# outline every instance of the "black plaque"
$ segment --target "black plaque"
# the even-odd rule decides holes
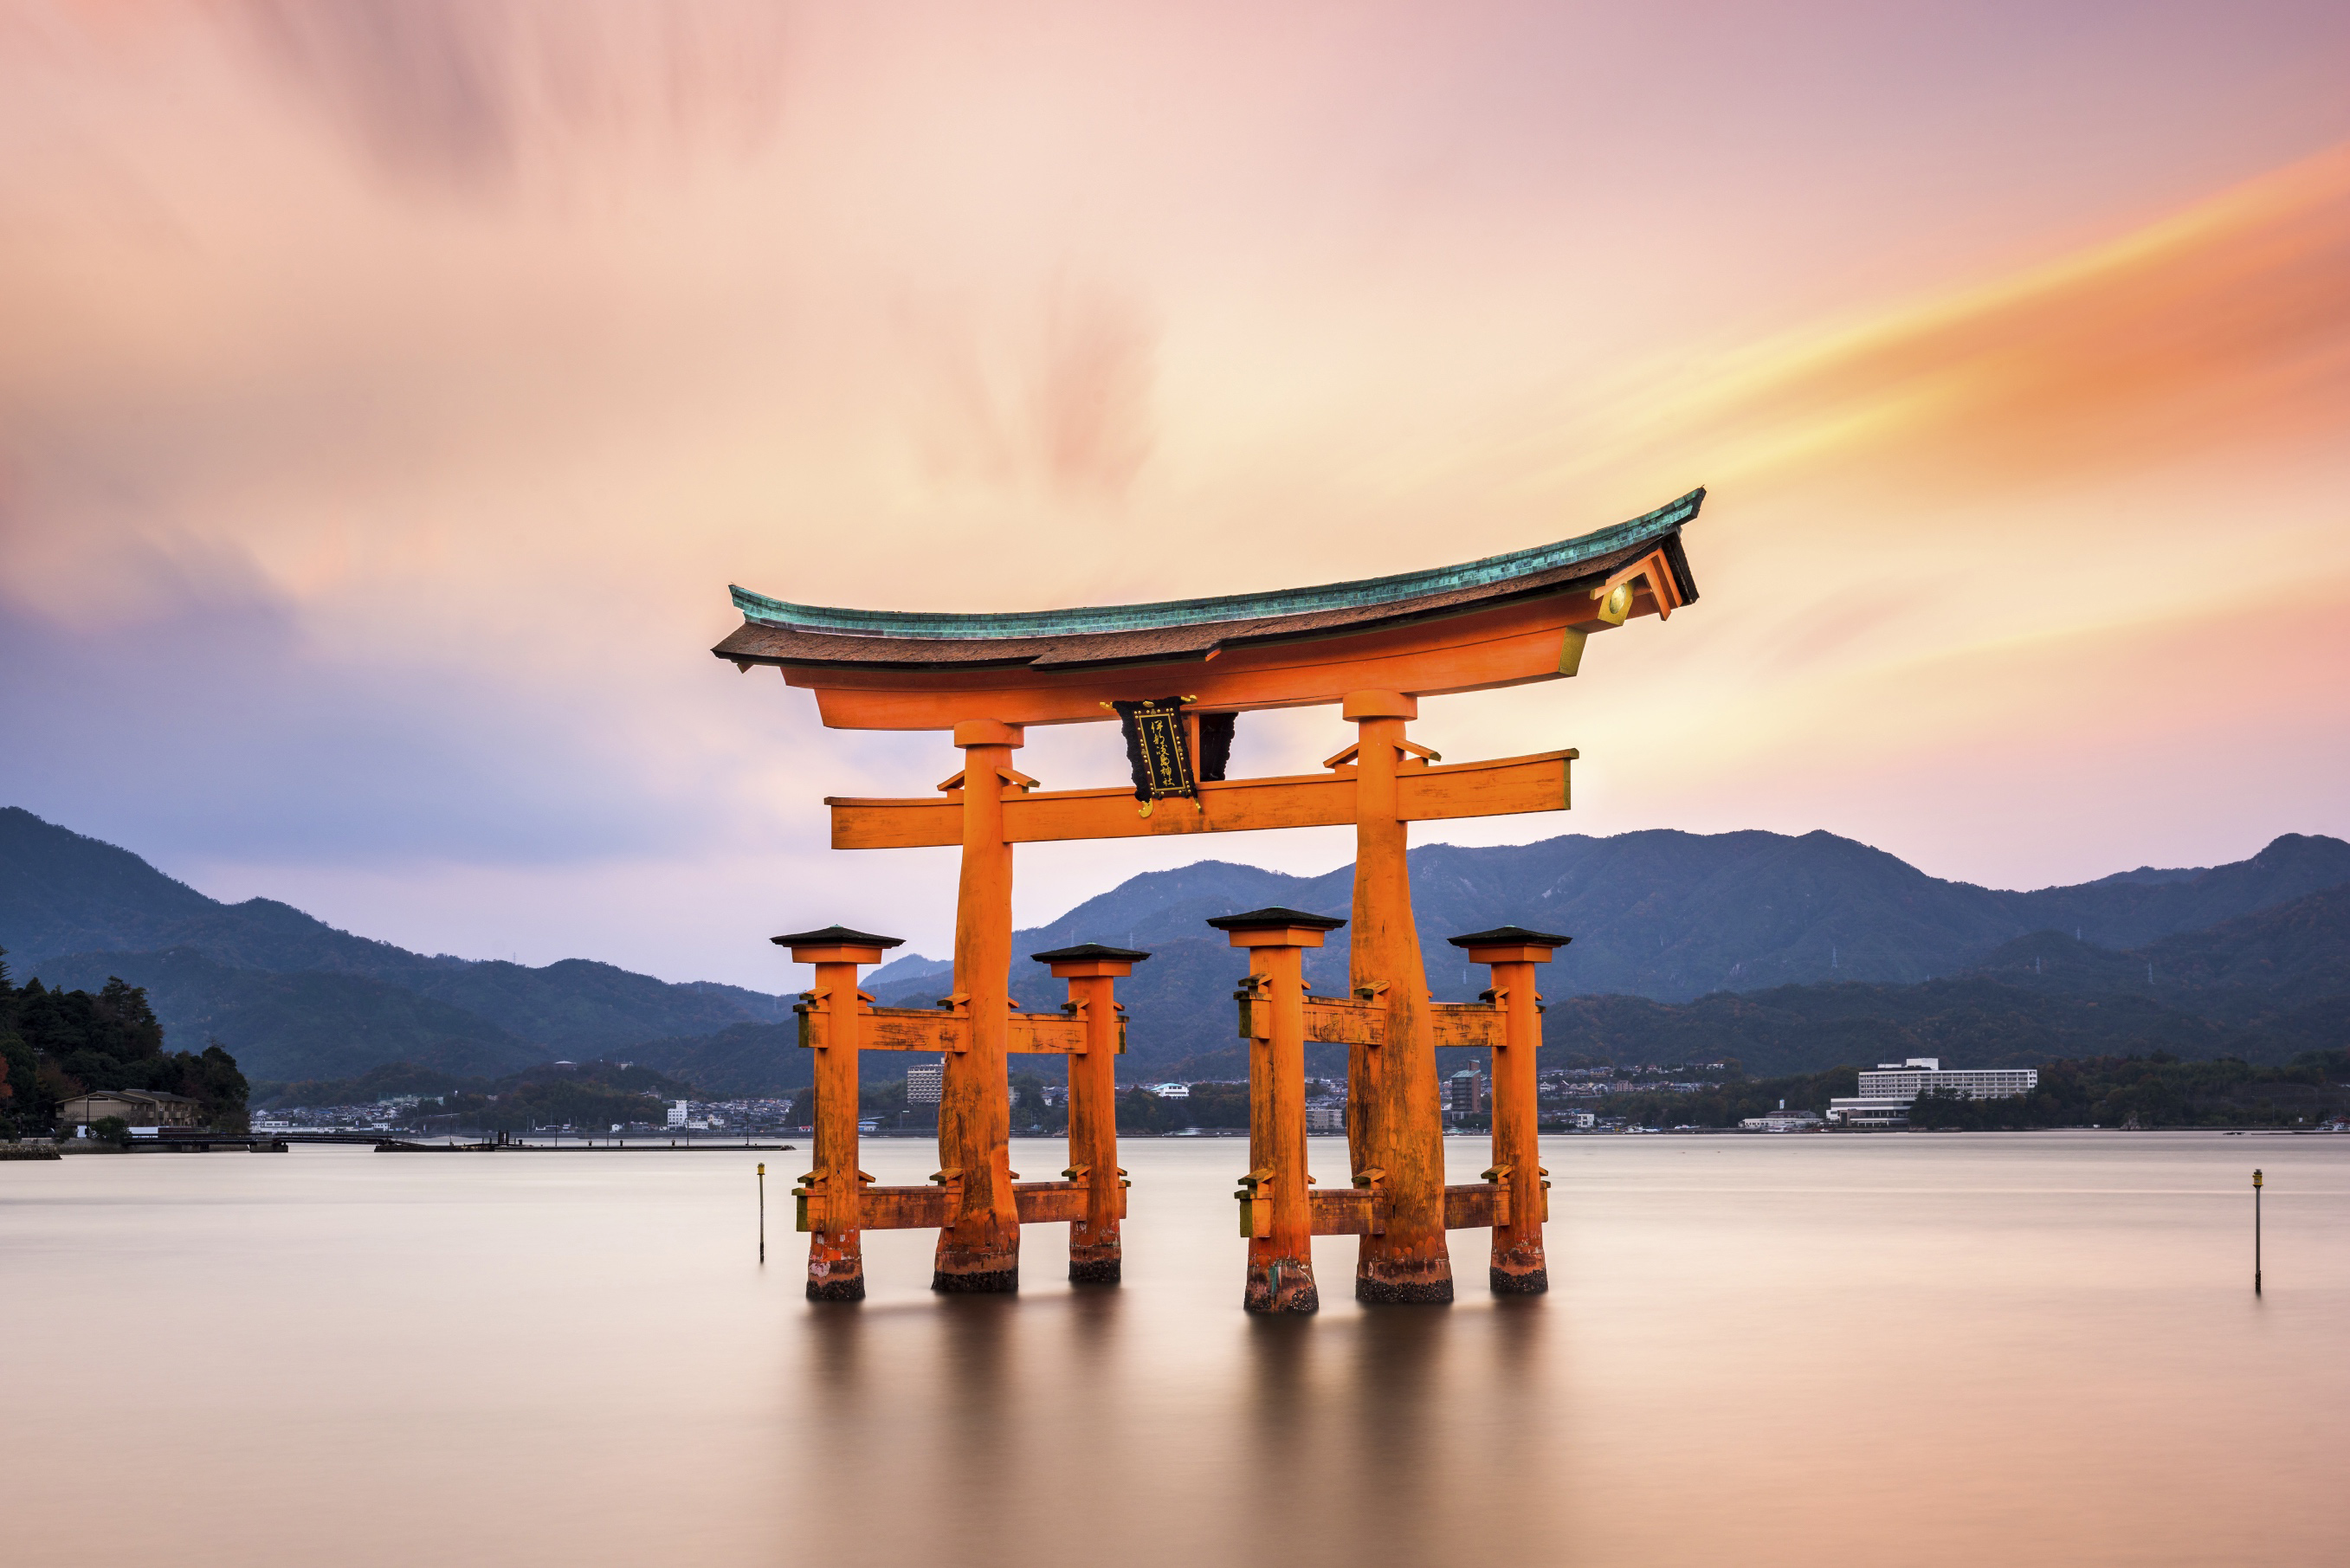
[[[1119,716],[1128,751],[1136,798],[1149,803],[1170,797],[1197,798],[1197,776],[1180,697],[1112,703]]]

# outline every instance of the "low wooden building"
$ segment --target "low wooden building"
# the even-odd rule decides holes
[[[134,1127],[193,1127],[200,1124],[201,1101],[177,1094],[130,1090],[105,1090],[75,1096],[61,1103],[58,1113],[59,1126],[78,1127],[109,1116],[120,1117]]]

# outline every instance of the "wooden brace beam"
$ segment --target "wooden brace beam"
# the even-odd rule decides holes
[[[860,1010],[860,1049],[960,1054],[969,1048],[970,1025],[967,1012],[863,1006]],[[1005,1049],[1013,1054],[1086,1054],[1087,1050],[1086,1021],[1065,1013],[1011,1012]],[[799,1046],[822,1051],[828,1046],[828,1014],[817,1004],[803,1002],[794,1006],[799,1021]],[[1125,1053],[1125,1018],[1119,1016],[1118,1054]]]

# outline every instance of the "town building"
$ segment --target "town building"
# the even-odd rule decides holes
[[[1170,1082],[1142,1085],[1143,1092],[1158,1097],[1169,1099],[1189,1098],[1191,1095],[1191,1086],[1184,1083]]]
[[[681,1128],[687,1126],[690,1114],[690,1108],[688,1100],[680,1099],[672,1103],[666,1115],[666,1127],[672,1128]]]
[[[1454,1118],[1484,1114],[1486,1100],[1486,1078],[1482,1069],[1472,1066],[1455,1073],[1445,1083],[1444,1111]]]
[[[201,1110],[199,1100],[175,1094],[131,1090],[100,1090],[63,1100],[57,1110],[60,1125],[85,1126],[108,1117],[119,1117],[134,1127],[192,1127],[198,1125]]]
[[[1859,1075],[1856,1096],[1832,1098],[1826,1118],[1829,1124],[1856,1128],[1880,1128],[1908,1127],[1911,1104],[1925,1093],[1956,1093],[1976,1100],[2027,1095],[2038,1085],[2037,1069],[1942,1069],[1939,1057],[1917,1057],[1899,1063],[1884,1063]]]
[[[1344,1102],[1333,1101],[1308,1102],[1305,1110],[1308,1133],[1344,1133],[1346,1129]]]
[[[906,1096],[909,1105],[936,1106],[941,1103],[943,1065],[942,1062],[916,1065],[909,1068],[906,1075]]]

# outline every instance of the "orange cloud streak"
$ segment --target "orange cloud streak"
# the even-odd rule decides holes
[[[1830,455],[1837,463],[1886,463],[1942,487],[2022,483],[2219,446],[2275,446],[2342,427],[2350,406],[2350,146],[2345,144],[2117,241],[2022,275],[1804,345],[1766,350],[1750,369],[1700,396],[1702,421],[1729,469],[1762,474]]]

